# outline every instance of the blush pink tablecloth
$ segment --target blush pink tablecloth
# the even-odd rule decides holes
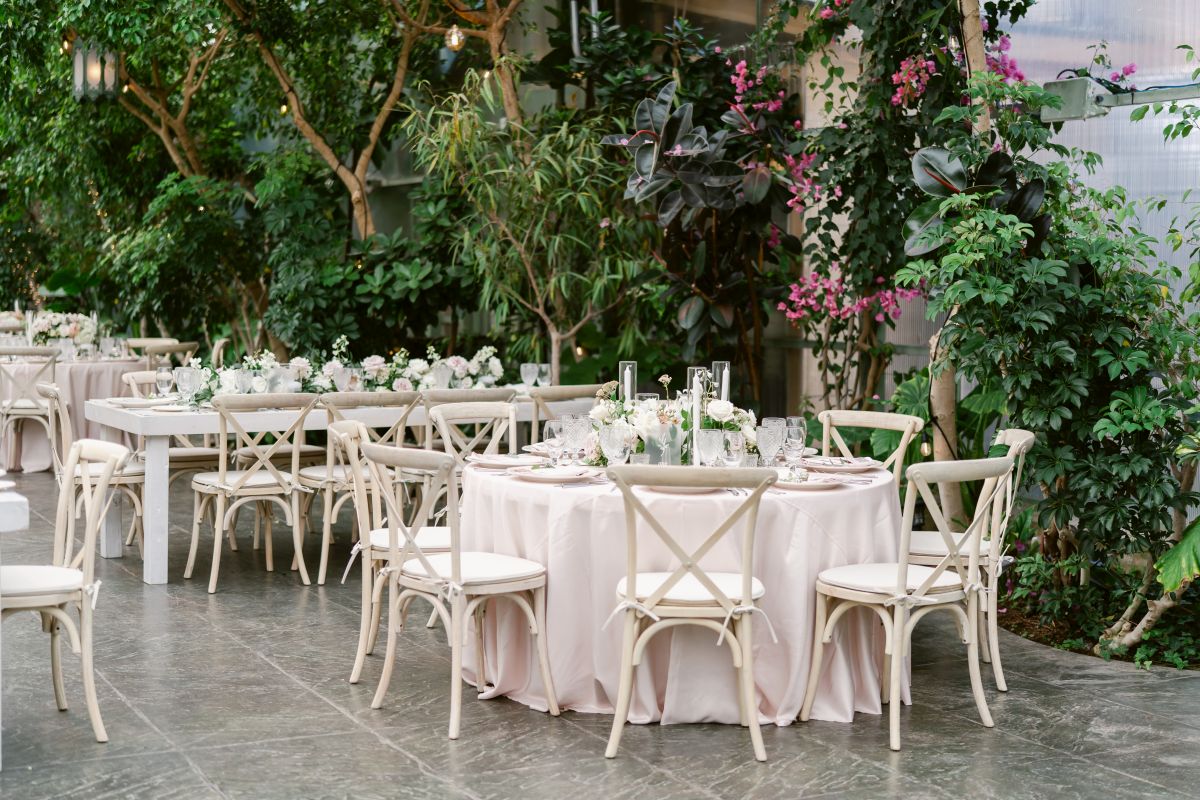
[[[617,690],[622,630],[619,620],[601,629],[616,604],[615,588],[625,571],[625,526],[622,497],[608,485],[570,488],[528,482],[470,467],[464,473],[462,547],[515,555],[543,563],[548,569],[547,634],[551,669],[561,707],[582,712],[612,713]],[[816,579],[822,569],[849,563],[896,560],[901,518],[895,482],[889,472],[873,471],[871,485],[846,486],[823,492],[768,492],[763,498],[758,521],[754,573],[767,587],[760,605],[769,615],[780,641],[773,643],[762,619],[755,622],[755,673],[761,721],[785,726],[795,720],[803,703],[813,641]],[[735,676],[727,645],[717,646],[714,632],[685,626],[656,635],[636,672],[630,722],[739,722]],[[883,632],[875,614],[856,608],[837,626],[833,647],[827,647],[813,718],[849,722],[855,712],[879,714]],[[487,663],[495,692],[544,711],[547,704],[525,618],[502,600],[488,608]],[[704,540],[744,499],[728,493],[676,497],[637,489],[647,506],[689,550]],[[677,560],[650,531],[638,544],[642,570],[674,570]],[[735,531],[714,548],[701,565],[709,569],[740,570],[740,535]],[[468,654],[466,676],[473,681],[474,656]]]
[[[93,361],[65,362],[56,364],[54,380],[66,397],[75,438],[111,439],[115,434],[110,430],[85,419],[84,406],[86,400],[128,395],[121,381],[121,375],[142,368],[142,362],[135,360]],[[32,472],[48,470],[52,464],[51,450],[45,428],[36,422],[25,421],[15,449],[10,448],[7,436],[3,443],[6,469]],[[6,363],[1,367],[25,382],[34,379],[44,362]]]

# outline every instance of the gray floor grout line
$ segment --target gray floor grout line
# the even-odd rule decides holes
[[[154,723],[112,683],[102,671],[96,670],[97,675],[139,719],[171,746],[174,751],[178,753],[205,784],[223,798],[229,800],[229,796],[216,785],[192,758],[188,753],[181,748],[160,728]]]
[[[380,731],[369,728],[350,712],[327,698],[305,682],[285,669],[273,659],[248,644],[235,634],[210,624],[211,629],[219,633],[250,652],[303,689],[350,720],[357,727],[370,734],[383,745],[399,753],[414,762],[423,774],[440,782],[474,800],[484,800],[466,788],[439,774],[421,759],[382,735]]]

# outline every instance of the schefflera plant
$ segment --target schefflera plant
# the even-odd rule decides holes
[[[800,240],[782,230],[787,214],[821,193],[804,175],[811,158],[803,155],[804,143],[784,111],[782,84],[760,68],[746,97],[739,93],[714,130],[695,123],[693,103],[675,105],[677,84],[668,82],[654,98],[645,98],[635,107],[633,132],[605,136],[601,143],[625,148],[631,168],[624,197],[638,204],[652,204],[663,236],[653,252],[671,286],[664,295],[679,302],[675,318],[687,335],[684,357],[690,359],[703,341],[707,353],[732,355],[755,400],[761,400],[761,363],[764,329],[770,312],[786,291],[786,265],[803,252]],[[748,73],[744,61],[734,67],[734,80]]]

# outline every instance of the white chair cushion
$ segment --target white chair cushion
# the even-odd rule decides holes
[[[61,593],[81,590],[83,583],[83,572],[77,569],[53,566],[33,565],[0,566],[0,596],[9,596],[14,597]]]
[[[449,550],[451,546],[451,536],[449,527],[443,526],[426,526],[419,530],[416,537],[417,544],[423,551],[436,550]],[[372,548],[385,551],[389,550],[389,532],[386,527],[370,531],[369,542]],[[404,538],[398,529],[397,534],[399,547],[403,547]]]
[[[144,463],[131,459],[126,462],[124,468],[113,474],[116,477],[142,475],[145,471]],[[102,473],[104,466],[103,462],[86,462],[87,471],[89,476],[98,476]],[[77,477],[82,475],[82,468],[86,465],[77,463],[75,473]]]
[[[220,456],[220,449],[216,447],[190,446],[171,446],[168,453],[170,462],[176,462],[194,460],[217,461]]]
[[[326,449],[318,445],[302,444],[300,448],[300,458],[310,460],[315,457],[325,458]],[[287,444],[279,447],[272,456],[272,460],[290,459],[293,445]],[[234,457],[241,459],[255,459],[254,449],[248,447],[242,447],[234,450]],[[259,450],[264,454],[269,450],[271,445],[264,444],[259,446]]]
[[[890,596],[896,593],[896,584],[899,565],[894,563],[851,564],[824,570],[817,576],[820,582],[862,592],[882,594]],[[950,567],[938,576],[930,590],[931,593],[950,591],[963,588],[958,574]],[[933,571],[933,567],[909,564],[907,571],[907,590],[912,591],[918,588],[929,576]]]
[[[274,476],[264,467],[254,473],[242,488],[251,488],[258,489],[270,487],[279,487],[279,483]],[[196,473],[192,480],[194,485],[199,484],[209,486],[218,487],[222,485],[219,471]],[[233,486],[249,470],[227,470],[224,485]]]
[[[947,549],[941,534],[937,531],[912,531],[909,552],[917,555],[938,556],[943,556],[947,554]],[[983,559],[987,559],[990,548],[990,540],[981,540],[980,553]],[[953,537],[956,544],[961,540],[964,534],[955,531]],[[959,551],[965,561],[968,554],[964,549]]]
[[[518,557],[486,552],[461,552],[460,557],[461,581],[462,585],[508,582],[536,577],[545,573],[545,567],[538,563]],[[451,574],[451,553],[439,553],[427,557],[440,578],[448,580]],[[403,574],[422,578],[429,577],[424,565],[416,559],[405,562],[402,570]]]
[[[659,602],[666,605],[719,605],[710,590],[692,574],[688,573],[669,589],[667,595]],[[742,573],[726,572],[706,572],[707,575],[726,596],[736,603],[742,602]],[[638,572],[636,578],[637,596],[639,600],[643,600],[653,594],[673,574],[668,572]],[[761,598],[765,592],[764,586],[757,578],[753,578],[751,587],[752,601]],[[626,595],[627,578],[622,578],[617,585],[617,595],[622,598]]]
[[[329,480],[331,475],[333,481],[348,483],[352,478],[350,471],[345,465],[336,464],[331,467],[321,464],[302,468],[298,473],[301,478],[319,482]]]

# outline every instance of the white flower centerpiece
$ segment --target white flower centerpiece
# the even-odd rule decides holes
[[[75,313],[42,312],[35,315],[31,324],[31,331],[34,344],[43,345],[59,339],[68,339],[77,344],[90,344],[95,342],[97,331],[96,322],[87,315]]]

